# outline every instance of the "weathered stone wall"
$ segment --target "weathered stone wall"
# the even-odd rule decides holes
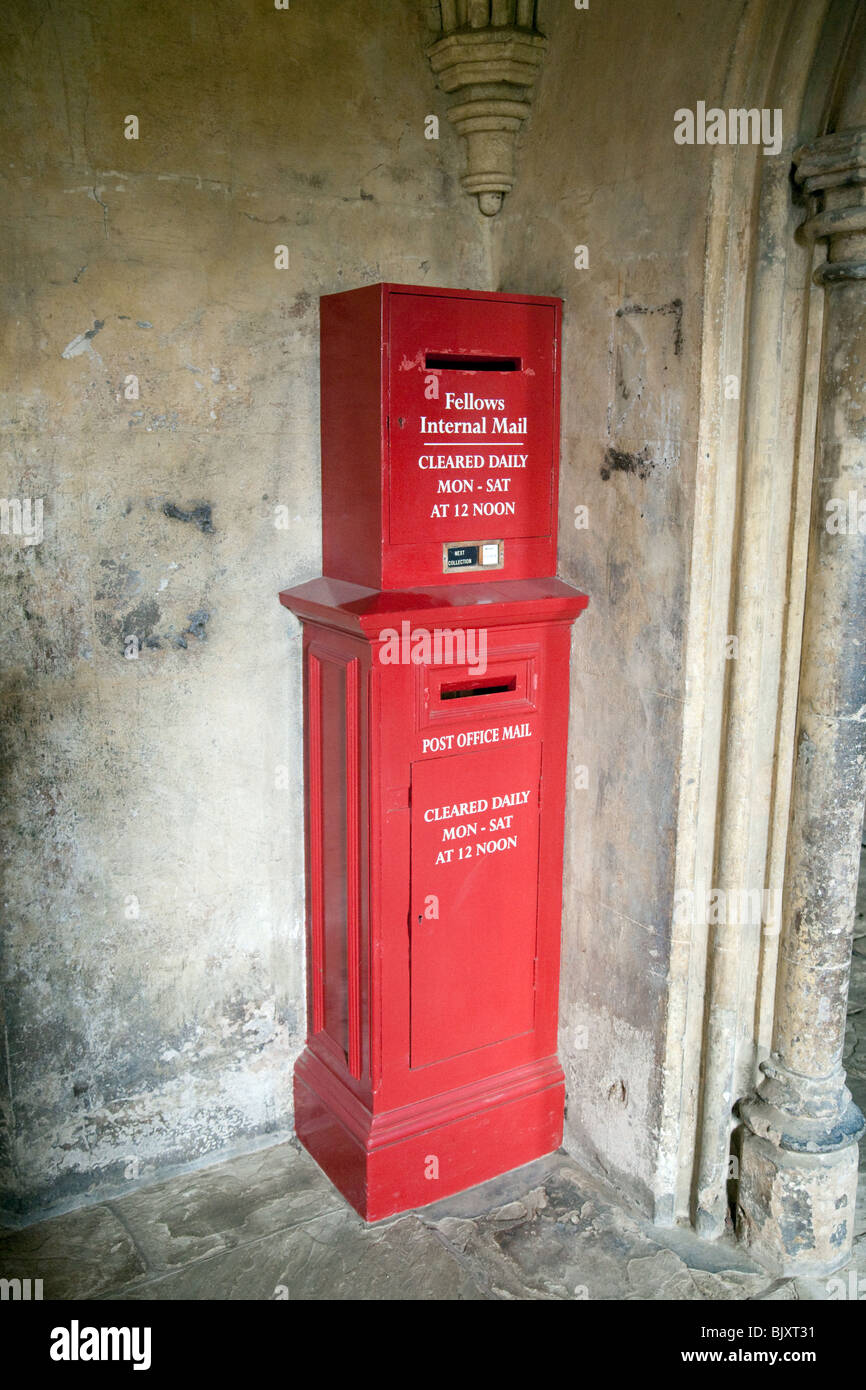
[[[93,0],[9,0],[2,13],[3,386],[0,496],[44,499],[44,538],[36,545],[2,534],[2,758],[4,782],[3,1173],[6,1206],[22,1211],[132,1179],[290,1126],[290,1068],[303,1036],[303,887],[299,642],[276,592],[319,571],[317,296],[379,279],[487,287],[488,273],[476,206],[457,192],[457,145],[424,140],[424,115],[445,109],[427,68],[428,6],[336,0],[276,10],[270,0]],[[275,245],[289,246],[290,269],[275,270]],[[139,117],[139,140],[123,136],[129,114]],[[142,642],[138,659],[124,658],[127,636]],[[134,373],[140,398],[124,398]]]

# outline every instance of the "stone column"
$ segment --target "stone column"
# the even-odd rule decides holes
[[[818,207],[806,230],[828,242],[828,258],[814,277],[826,290],[815,482],[798,705],[796,762],[794,767],[773,1044],[757,1093],[739,1106],[744,1125],[737,1216],[737,1234],[761,1265],[780,1273],[825,1274],[846,1263],[851,1253],[860,1136],[865,1123],[847,1088],[842,1063],[857,881],[866,787],[866,123],[866,106],[861,98],[853,125],[849,106],[843,128],[800,149],[795,157],[797,178]]]

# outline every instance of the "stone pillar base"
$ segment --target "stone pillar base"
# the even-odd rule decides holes
[[[851,1256],[858,1170],[858,1146],[856,1141],[831,1152],[814,1154],[786,1151],[744,1129],[737,1208],[737,1236],[754,1259],[772,1274],[819,1276],[832,1273],[847,1263]]]

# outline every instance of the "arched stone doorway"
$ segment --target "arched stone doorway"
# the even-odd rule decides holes
[[[865,538],[831,536],[824,523],[831,497],[863,489],[864,273],[864,11],[857,2],[748,7],[730,70],[724,105],[778,108],[783,112],[786,158],[762,163],[749,148],[716,160],[711,198],[702,371],[702,417],[689,616],[688,678],[677,846],[677,892],[703,903],[707,884],[729,901],[760,888],[770,909],[758,918],[675,918],[672,945],[664,1110],[657,1174],[656,1219],[666,1223],[690,1214],[700,1232],[715,1238],[725,1227],[730,1177],[739,1175],[740,1152],[731,1149],[734,1103],[752,1092],[757,1066],[773,1052],[758,1099],[746,1102],[747,1140],[740,1192],[740,1232],[761,1260],[779,1269],[828,1269],[848,1258],[853,1209],[859,1117],[840,1076],[856,872],[864,792],[863,649],[856,638]],[[804,236],[804,203],[798,184],[818,203]],[[773,1123],[778,1108],[797,1119],[789,1128]],[[736,634],[738,660],[727,660],[726,640]]]

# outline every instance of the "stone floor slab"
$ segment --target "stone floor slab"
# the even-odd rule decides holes
[[[133,1193],[110,1204],[134,1238],[151,1272],[170,1270],[207,1256],[275,1233],[312,1218],[345,1207],[344,1200],[305,1151],[294,1141],[251,1153],[216,1166],[177,1177]]]
[[[62,1300],[95,1298],[107,1291],[124,1285],[142,1276],[147,1267],[131,1236],[116,1215],[107,1206],[101,1205],[71,1212],[21,1230],[0,1232],[0,1278],[41,1279],[43,1300]]]
[[[484,1294],[440,1240],[413,1215],[375,1228],[366,1227],[356,1214],[345,1209],[197,1261],[165,1277],[145,1282],[115,1295],[119,1301],[165,1300],[378,1301],[483,1301]]]

